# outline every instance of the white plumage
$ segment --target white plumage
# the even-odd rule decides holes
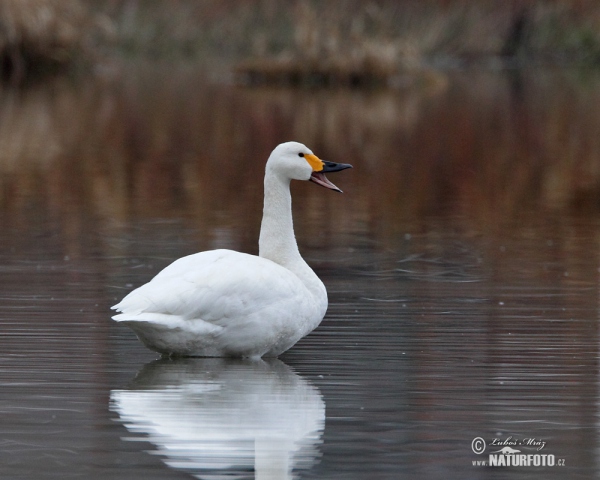
[[[229,250],[217,250],[202,252],[179,259],[160,272],[148,283],[133,291],[112,308],[120,312],[112,318],[129,326],[147,347],[164,354],[183,356],[237,356],[248,357],[277,356],[288,349],[320,324],[327,308],[327,294],[324,285],[299,254],[293,230],[289,183],[291,179],[308,180],[334,190],[340,190],[325,178],[324,173],[346,169],[351,165],[320,161],[306,146],[296,142],[287,142],[274,149],[267,162],[265,177],[265,198],[259,245],[259,257]]]

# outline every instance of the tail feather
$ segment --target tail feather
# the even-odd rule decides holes
[[[223,331],[223,327],[207,322],[201,319],[185,319],[179,316],[174,315],[148,312],[138,313],[125,312],[115,315],[111,318],[118,322],[128,324],[131,328],[138,329],[149,328],[153,330],[179,330],[188,332],[195,335],[214,335]]]

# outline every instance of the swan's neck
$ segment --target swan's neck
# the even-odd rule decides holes
[[[263,215],[259,240],[259,256],[273,261],[293,272],[299,277],[311,292],[322,296],[325,290],[323,284],[302,258],[299,252],[293,228],[292,212],[290,188],[290,180],[286,178],[281,178],[271,171],[266,172],[264,184],[265,190]]]
[[[269,259],[287,268],[301,258],[295,238],[293,226],[290,187],[290,179],[281,178],[270,172],[266,173],[264,183],[264,207],[259,242],[259,256]]]

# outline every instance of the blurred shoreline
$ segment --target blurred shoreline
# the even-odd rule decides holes
[[[492,69],[547,65],[596,67],[600,65],[600,3],[590,0],[515,0],[503,2],[484,0],[367,1],[363,0],[312,1],[258,0],[153,0],[4,0],[0,5],[0,56],[3,79],[13,79],[105,62],[115,58],[128,59],[137,58],[220,63],[240,82],[248,84],[337,85],[365,86],[405,83],[412,75],[421,78],[423,71],[444,70],[474,65]]]

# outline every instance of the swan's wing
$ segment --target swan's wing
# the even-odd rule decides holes
[[[305,293],[305,287],[299,279],[286,269],[267,259],[228,250],[216,250],[183,257],[167,267],[146,284],[133,291],[112,308],[122,313],[112,318],[116,320],[158,320],[167,317],[182,320],[201,320],[217,326],[225,326],[231,318],[247,317],[281,302],[282,310],[287,304],[291,305]]]

